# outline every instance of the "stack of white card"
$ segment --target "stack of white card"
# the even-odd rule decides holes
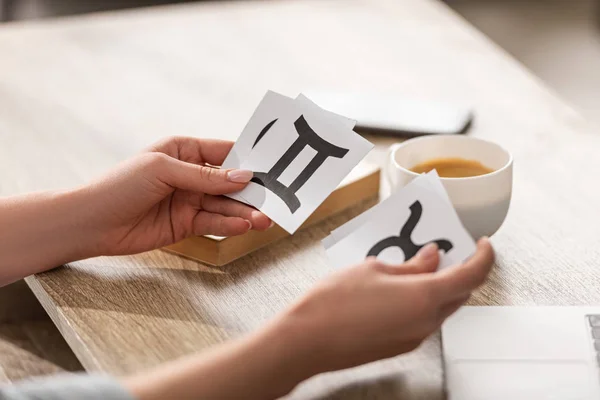
[[[302,95],[294,99],[269,91],[260,103],[221,167],[252,170],[255,176],[244,190],[227,196],[256,207],[292,235],[374,146],[352,130],[355,122],[321,108]],[[429,242],[437,242],[441,252],[440,268],[461,262],[475,251],[475,243],[462,225],[436,173],[432,172],[417,178],[410,184],[381,203],[335,230],[323,241],[328,255],[335,266],[347,266],[361,262],[369,256],[375,256],[388,263],[399,264],[410,258]]]
[[[476,244],[462,224],[436,172],[433,171],[418,177],[405,187],[393,194],[387,199],[333,231],[323,242],[328,256],[335,267],[349,266],[362,262],[369,256],[375,256],[382,261],[391,264],[400,264],[415,255],[418,250],[428,243],[436,242],[440,249],[440,263],[438,268],[444,268],[462,262],[473,254],[476,248]]]
[[[294,99],[269,91],[259,105],[224,162],[222,168],[236,168],[254,171],[254,178],[244,190],[227,196],[256,207],[292,235],[373,147],[371,143],[353,131],[356,122],[322,109],[302,95]]]

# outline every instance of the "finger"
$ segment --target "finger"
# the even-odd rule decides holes
[[[222,215],[204,211],[200,211],[194,219],[193,224],[194,234],[198,236],[204,235],[229,236],[234,236],[246,233],[251,227],[250,222],[240,217],[227,217]]]
[[[471,294],[469,294],[451,302],[442,307],[439,314],[439,323],[441,323],[451,315],[453,314],[469,300]]]
[[[175,136],[163,139],[150,147],[147,151],[164,153],[179,160],[196,163],[208,163],[212,165],[221,165],[233,147],[234,142],[214,139],[203,139],[192,137]]]
[[[437,244],[434,243],[430,243],[420,249],[418,253],[408,261],[400,265],[382,264],[378,264],[378,269],[388,274],[397,275],[418,274],[435,272],[439,264],[439,253]]]
[[[483,238],[478,242],[476,252],[470,259],[459,265],[446,268],[436,273],[435,279],[435,285],[442,300],[449,300],[454,299],[471,292],[483,283],[487,277],[494,263],[494,252],[492,246],[487,238]]]
[[[244,188],[253,176],[252,171],[240,170],[226,170],[184,162],[168,156],[155,153],[158,161],[155,163],[157,167],[156,175],[163,182],[177,189],[187,190],[198,193],[206,193],[216,195],[224,194],[239,191]]]
[[[206,163],[213,165],[220,166],[223,162],[231,150],[234,143],[230,141],[221,140],[213,139],[203,139],[191,138],[189,139],[197,141],[201,157]]]
[[[221,196],[214,196],[208,195],[203,197],[202,208],[206,211],[232,217],[240,217],[248,221],[252,224],[252,228],[256,230],[264,230],[270,227],[271,221],[266,215],[252,207],[232,199]]]

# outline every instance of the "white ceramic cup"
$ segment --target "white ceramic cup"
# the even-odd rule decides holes
[[[495,171],[484,175],[460,178],[440,178],[463,224],[474,239],[494,234],[502,225],[508,212],[512,191],[513,158],[510,153],[495,143],[467,136],[451,135],[440,135],[438,136],[425,136],[412,139],[391,146],[386,163],[385,174],[393,191],[403,187],[419,175],[409,169],[421,163],[436,158],[456,157],[478,161]]]

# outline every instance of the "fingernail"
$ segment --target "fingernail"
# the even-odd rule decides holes
[[[247,220],[246,221],[248,224],[247,232],[248,231],[252,229],[252,225],[251,221]]]
[[[271,228],[275,225],[274,221],[271,221],[269,227],[267,228]]]
[[[484,236],[480,238],[479,243],[485,243],[489,242],[489,237],[485,236]]]
[[[417,254],[418,257],[424,260],[427,260],[432,258],[437,255],[438,249],[438,245],[434,243],[430,243],[421,248]]]
[[[242,170],[236,169],[228,172],[227,176],[229,181],[236,183],[245,183],[249,182],[252,178],[253,176],[253,172],[248,170]]]

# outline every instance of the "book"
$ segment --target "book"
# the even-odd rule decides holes
[[[250,231],[240,236],[222,237],[208,235],[191,237],[164,248],[163,250],[196,260],[214,266],[222,266],[246,255],[267,245],[289,236],[285,230],[276,225],[265,231]],[[380,183],[380,167],[366,162],[362,162],[354,168],[351,172],[303,224],[299,229],[304,229],[340,212],[379,195]]]

